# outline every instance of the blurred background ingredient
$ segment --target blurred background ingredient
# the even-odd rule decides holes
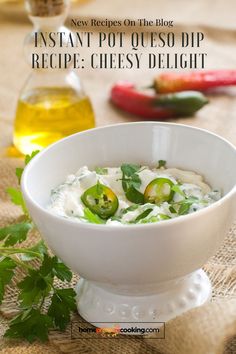
[[[195,91],[185,91],[167,94],[157,94],[138,90],[132,83],[122,82],[114,85],[111,91],[111,101],[119,108],[130,113],[144,118],[145,119],[161,120],[173,117],[184,116],[191,116],[208,102],[207,98],[202,93]]]
[[[169,72],[165,72],[158,75],[157,76],[154,81],[154,87],[157,93],[166,93],[182,91],[187,90],[194,90],[203,91],[219,87],[236,85],[236,70],[203,70],[201,71],[193,71],[181,73]]]
[[[89,97],[83,91],[78,73],[69,69],[57,69],[33,69],[31,74],[22,89],[18,101],[14,126],[14,134],[13,138],[14,144],[19,151],[24,154],[29,154],[34,150],[39,150],[60,139],[69,135],[95,126],[94,114]],[[62,25],[67,15],[69,0],[26,0],[26,7],[29,17],[33,23],[34,27],[33,31],[26,36],[24,48],[26,60],[30,63],[30,59],[32,52],[51,54],[59,50],[59,46],[52,48],[39,47],[35,48],[34,43],[35,32],[40,33],[55,32],[72,33],[69,29]]]

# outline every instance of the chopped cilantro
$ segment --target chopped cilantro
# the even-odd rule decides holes
[[[84,217],[81,218],[85,220],[88,222],[96,224],[104,224],[105,222],[105,220],[101,219],[98,215],[93,213],[89,208],[84,208]]]
[[[95,171],[96,173],[102,175],[107,175],[108,173],[108,169],[107,168],[97,167],[96,166]]]
[[[179,215],[183,215],[188,214],[191,204],[189,203],[184,203],[182,204],[181,204],[179,209],[178,212]]]
[[[143,204],[144,202],[144,195],[132,186],[130,187],[129,187],[126,193],[126,196],[128,200],[136,204]]]
[[[184,192],[180,189],[180,185],[176,184],[174,185],[173,185],[171,189],[173,190],[171,191],[175,191],[174,192],[179,194],[185,198],[186,196]]]
[[[139,171],[141,166],[140,165],[130,164],[122,164],[121,166],[121,170],[125,176],[130,177],[134,174]]]
[[[157,168],[159,169],[163,167],[164,169],[166,166],[166,161],[164,160],[160,160],[159,159]]]
[[[136,210],[139,206],[138,204],[134,204],[132,205],[127,208],[122,210],[122,214],[126,214],[127,212]]]
[[[132,202],[138,204],[143,204],[144,202],[144,197],[142,193],[138,191],[138,189],[141,185],[141,180],[138,174],[136,173],[140,170],[140,166],[132,164],[122,164],[121,166],[121,170],[123,174],[122,177],[122,186],[125,193],[127,199]]]
[[[145,218],[151,213],[153,209],[151,208],[149,209],[147,209],[141,213],[141,214],[136,217],[135,222],[137,222]]]

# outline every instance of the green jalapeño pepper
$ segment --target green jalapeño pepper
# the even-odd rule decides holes
[[[145,203],[148,203],[159,204],[163,202],[172,200],[174,193],[174,191],[172,191],[172,187],[174,184],[170,179],[161,177],[153,180],[148,184],[145,190],[144,195],[144,199]]]
[[[97,184],[91,187],[85,191],[81,197],[82,202],[93,212],[99,216],[103,219],[107,219],[115,214],[115,213],[118,208],[118,198],[110,188],[98,182]]]

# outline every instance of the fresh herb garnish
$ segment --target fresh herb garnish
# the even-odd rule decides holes
[[[162,220],[167,220],[172,218],[167,215],[163,214],[159,214],[155,216],[151,216],[150,218],[146,218],[141,220],[141,223],[151,223],[158,222]]]
[[[141,213],[141,214],[136,217],[135,222],[137,222],[145,218],[151,213],[153,209],[149,208],[151,209],[147,209]]]
[[[140,165],[132,164],[122,164],[121,166],[121,170],[125,176],[130,177],[134,174],[139,171],[141,166]]]
[[[101,219],[98,215],[93,213],[89,208],[84,208],[84,217],[82,219],[86,220],[88,222],[96,224],[104,224],[105,222],[105,220]]]
[[[123,164],[121,165],[122,177],[122,185],[125,192],[132,186],[137,189],[138,188],[141,186],[141,180],[138,174],[136,173],[140,170],[140,166],[132,164]]]
[[[72,273],[69,268],[60,261],[56,256],[52,256],[42,240],[30,247],[23,247],[19,245],[28,238],[30,231],[35,227],[31,219],[27,210],[20,189],[8,188],[7,192],[10,196],[13,203],[21,207],[23,212],[22,221],[0,229],[0,304],[4,299],[6,288],[10,283],[14,276],[14,272],[17,267],[23,270],[22,275],[25,274],[22,279],[18,282],[19,293],[18,297],[19,305],[19,310],[18,315],[11,320],[8,328],[4,336],[10,338],[18,338],[25,339],[31,342],[38,339],[44,341],[48,339],[48,333],[50,329],[57,329],[64,330],[70,321],[70,314],[76,310],[76,292],[65,283],[66,289],[58,289],[55,285],[55,278],[59,279],[64,282],[70,282],[72,277]],[[34,151],[31,155],[27,155],[25,159],[25,165],[38,153]],[[23,168],[17,168],[16,173],[19,183],[23,172]],[[45,303],[51,302],[47,311],[45,308]]]
[[[132,186],[130,186],[127,190],[125,194],[126,194],[126,198],[130,201],[136,204],[144,204],[144,195],[135,188]]]
[[[156,216],[151,216],[150,218],[146,218],[141,220],[140,223],[144,224],[149,223],[154,223],[159,221],[158,217]]]
[[[166,166],[166,161],[164,160],[160,160],[159,159],[157,168],[160,169],[161,167],[165,168]]]
[[[169,210],[171,213],[175,213],[176,215],[177,212],[175,208],[171,205],[170,204]]]
[[[185,193],[181,190],[180,185],[176,184],[174,184],[171,189],[176,193],[180,194],[181,196],[185,198],[186,197]]]
[[[109,219],[112,221],[117,221],[121,222],[121,218],[118,216],[113,216]]]
[[[144,202],[144,197],[142,193],[138,191],[138,189],[141,185],[141,180],[138,174],[136,173],[140,170],[140,166],[133,164],[123,164],[121,165],[122,177],[122,186],[125,193],[127,199],[132,202],[136,204],[143,204]]]
[[[171,217],[165,214],[158,214],[159,220],[167,220],[171,219]]]
[[[130,206],[125,209],[122,210],[122,213],[123,215],[130,211],[132,211],[136,210],[139,206],[138,204],[134,204]]]
[[[190,208],[192,204],[193,204],[200,201],[199,200],[197,197],[191,196],[190,197],[184,196],[186,197],[182,200],[178,202],[174,202],[172,205],[177,211],[178,209],[178,215],[184,215],[188,214]]]
[[[184,203],[182,204],[181,204],[179,209],[178,212],[179,215],[184,215],[188,214],[189,210],[191,206],[191,204],[189,203]]]
[[[96,166],[95,171],[96,173],[102,175],[107,175],[108,173],[108,169],[107,168],[97,167]]]

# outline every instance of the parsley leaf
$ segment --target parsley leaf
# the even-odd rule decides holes
[[[20,305],[22,308],[27,307],[29,307],[36,304],[42,299],[46,297],[49,293],[51,289],[53,278],[52,276],[51,276],[47,278],[41,275],[38,270],[29,270],[29,274],[18,284],[18,286],[21,291],[18,297],[19,301],[20,301]]]
[[[17,285],[21,291],[18,298],[22,307],[28,307],[38,303],[42,299],[46,297],[49,293],[52,287],[54,274],[53,269],[57,261],[57,257],[51,257],[46,254],[45,253],[43,261],[39,269],[30,269],[27,276]]]
[[[74,290],[71,288],[67,288],[69,289],[56,289],[52,297],[51,304],[48,311],[48,315],[53,319],[55,326],[59,328],[61,330],[65,330],[67,324],[69,323],[70,319],[70,312],[76,310],[76,303],[75,298],[76,294]]]
[[[17,244],[15,243],[20,243],[24,241],[26,238],[28,233],[32,228],[33,227],[31,223],[27,222],[21,222],[23,223],[14,224],[7,227],[3,228],[0,229],[0,240],[6,239],[5,240],[4,246],[11,246]]]
[[[53,271],[54,275],[59,279],[63,281],[67,281],[70,282],[72,278],[72,273],[69,268],[56,257],[56,263],[54,264]]]
[[[29,342],[33,342],[34,340],[39,339],[42,341],[46,341],[48,338],[48,331],[52,326],[52,320],[49,315],[43,314],[37,309],[32,308],[26,311],[23,311],[15,318],[10,322],[10,327],[6,332],[4,336],[11,338],[26,338]]]
[[[1,305],[4,295],[5,286],[10,282],[14,274],[14,270],[16,266],[15,262],[10,258],[9,257],[5,257],[0,260],[0,303]]]
[[[23,196],[21,191],[14,188],[7,188],[7,190],[6,191],[11,198],[11,200],[14,204],[19,206],[21,207],[24,214],[28,214],[28,212],[24,201]]]
[[[25,160],[25,165],[26,165],[31,161],[33,157],[39,153],[39,150],[38,150],[31,152],[31,155],[26,155]],[[18,179],[18,183],[20,184],[22,175],[24,170],[24,168],[18,167],[17,169],[16,167],[15,173]]]
[[[72,274],[68,267],[63,264],[56,256],[51,257],[45,253],[43,261],[39,269],[29,270],[28,275],[17,285],[21,289],[21,293],[19,295],[19,299],[21,303],[21,307],[25,307],[31,306],[37,303],[48,295],[51,290],[53,286],[53,282],[54,276],[63,281],[70,281],[72,278]]]
[[[43,261],[40,268],[38,272],[44,277],[48,276],[52,271],[54,267],[57,262],[57,257],[55,256],[51,257],[47,254],[45,254]]]
[[[34,150],[36,151],[34,151],[29,155],[28,153],[25,157],[25,165],[26,165],[41,151],[37,150]]]
[[[96,173],[101,175],[105,175],[108,174],[108,169],[107,168],[97,167],[96,166],[95,171]]]
[[[21,260],[25,261],[29,261],[33,259],[38,258],[44,257],[45,254],[47,254],[47,249],[45,244],[43,240],[40,240],[37,244],[31,247],[27,248],[28,251],[31,251],[35,253],[35,256],[34,254],[26,253],[21,254]]]
[[[21,177],[23,173],[24,169],[22,168],[16,168],[15,173],[18,179],[18,180],[19,185],[21,181]]]
[[[70,281],[72,278],[72,273],[68,267],[64,264],[55,256],[51,257],[46,254],[45,253],[44,259],[40,268],[39,271],[42,276],[48,276],[49,273],[53,273],[51,274],[56,277],[63,281]]]
[[[18,298],[20,304],[21,312],[10,323],[9,327],[4,336],[11,338],[19,338],[26,339],[31,342],[37,339],[44,341],[48,339],[48,330],[56,327],[64,330],[70,319],[70,313],[76,309],[76,292],[72,289],[56,289],[54,285],[55,276],[62,281],[71,281],[72,277],[72,273],[69,268],[65,265],[55,256],[49,256],[47,248],[42,240],[37,243],[32,247],[24,248],[11,247],[26,240],[29,232],[33,228],[33,224],[27,211],[21,191],[13,188],[8,188],[7,192],[10,196],[13,203],[20,206],[25,214],[25,221],[5,227],[0,229],[0,240],[5,242],[1,245],[0,270],[0,304],[4,298],[5,288],[10,282],[14,274],[14,270],[18,266],[24,269],[28,273],[17,285],[20,290]],[[91,218],[97,222],[104,223],[98,216],[87,210],[87,217]],[[31,155],[27,155],[25,159],[25,165],[39,152],[35,150]],[[23,168],[16,168],[16,175],[20,184]],[[44,309],[45,300],[52,301],[47,314],[44,313]],[[35,259],[37,259],[37,262],[25,263]]]

